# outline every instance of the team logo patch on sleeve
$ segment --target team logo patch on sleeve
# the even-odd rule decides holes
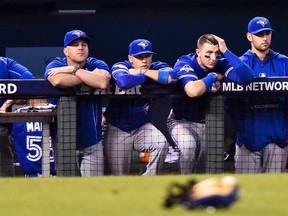
[[[194,71],[194,69],[189,66],[191,65],[184,65],[181,69],[180,67],[180,71],[186,71],[184,72]]]

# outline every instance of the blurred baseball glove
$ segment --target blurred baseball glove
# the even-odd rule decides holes
[[[188,183],[183,185],[176,183],[172,184],[168,192],[164,205],[165,207],[169,208],[176,204],[181,204],[190,209],[201,208],[206,208],[211,206],[215,208],[224,208],[229,206],[237,200],[238,196],[239,187],[237,179],[231,176],[226,176],[220,179],[210,178],[205,180],[198,183],[194,180],[189,181]]]

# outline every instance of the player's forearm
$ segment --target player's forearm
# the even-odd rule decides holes
[[[254,77],[252,69],[240,59],[238,57],[228,50],[227,50],[224,55],[225,57],[233,67],[233,68],[234,69],[227,74],[224,75],[227,77],[231,80],[240,84],[247,84],[253,81]]]
[[[73,87],[79,85],[83,83],[81,79],[80,79],[76,76],[72,74],[56,74],[58,75],[48,77],[48,81],[55,87],[60,88],[68,88]]]
[[[129,89],[135,87],[144,83],[147,79],[145,75],[140,74],[136,75],[128,74],[116,74],[114,75],[114,79],[115,81],[117,86],[122,89]]]
[[[93,88],[96,88],[105,89],[108,85],[110,81],[111,76],[109,72],[108,71],[96,69],[92,72],[87,71],[83,69],[79,69],[75,74],[78,78],[82,80],[82,82],[89,86]]]
[[[208,75],[200,80],[193,81],[189,81],[185,86],[184,89],[186,93],[189,97],[197,97],[203,95],[206,91],[210,91],[213,84],[213,83],[217,81],[218,77],[219,76],[215,73],[209,73]]]
[[[203,81],[202,80],[198,80],[196,81],[191,81],[186,84],[184,88],[184,90],[188,96],[192,98],[201,96],[202,95],[206,92],[206,87]]]
[[[0,108],[0,111],[6,112],[10,106],[12,106],[14,104],[15,100],[9,99],[7,100],[6,100]]]
[[[145,76],[146,76],[155,81],[161,84],[165,84],[164,85],[176,82],[177,76],[173,69],[169,67],[165,68],[162,68],[158,70],[150,70],[150,69],[145,72]]]

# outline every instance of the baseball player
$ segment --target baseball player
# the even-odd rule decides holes
[[[108,123],[104,138],[104,148],[111,174],[116,175],[121,175],[128,174],[130,170],[131,154],[133,147],[136,151],[143,152],[150,152],[150,157],[144,175],[154,175],[158,173],[165,160],[166,153],[168,149],[168,143],[165,137],[156,127],[151,124],[150,120],[153,104],[153,100],[149,98],[120,98],[118,99],[110,99],[104,115]],[[151,42],[145,39],[136,39],[129,44],[129,51],[128,60],[114,64],[111,70],[112,76],[117,86],[121,89],[130,89],[149,82],[155,82],[164,85],[176,82],[176,76],[173,69],[164,62],[152,62],[152,58],[155,53],[152,50]]]
[[[188,97],[176,99],[172,102],[172,110],[168,120],[168,128],[171,136],[180,150],[180,154],[179,158],[181,174],[200,173],[205,172],[205,115],[207,104],[207,95],[205,92],[216,91],[220,86],[216,83],[224,77],[241,84],[247,84],[253,80],[252,70],[228,49],[224,40],[216,35],[210,34],[205,34],[198,39],[196,53],[192,53],[180,57],[175,64],[174,69],[177,73],[180,86],[186,93]]]
[[[67,32],[64,38],[64,53],[66,57],[62,58],[58,57],[48,64],[46,68],[45,77],[51,82],[53,86],[61,88],[67,88],[77,86],[105,89],[109,83],[111,76],[109,72],[110,70],[107,64],[103,61],[92,57],[88,57],[89,53],[89,49],[88,45],[91,39],[82,30],[73,30],[68,32]],[[102,107],[101,98],[92,96],[90,97],[79,97],[77,100],[77,146],[76,144],[78,159],[77,164],[79,164],[80,170],[82,176],[96,176],[104,174],[104,160],[102,140]]]
[[[237,173],[283,172],[286,166],[287,156],[288,125],[287,118],[287,98],[281,96],[247,97],[241,98],[228,98],[227,103],[228,112],[237,129],[236,147],[235,154],[235,169]],[[254,17],[248,24],[248,29],[247,38],[251,45],[251,49],[239,57],[253,69],[253,76],[258,77],[288,76],[288,58],[270,49],[273,30],[268,19],[264,17]]]
[[[0,123],[0,138],[1,142],[0,149],[0,176],[14,176],[14,164],[13,154],[11,150],[11,144],[9,140],[9,125]],[[28,69],[17,62],[13,59],[6,57],[0,57],[0,80],[3,79],[33,79],[34,77],[32,73]],[[5,112],[10,111],[11,107],[15,100],[7,100],[0,97],[0,112]]]
[[[16,154],[22,170],[24,172],[26,177],[38,177],[42,175],[42,159],[41,161],[42,155],[42,122],[27,122],[25,123],[14,123],[12,129],[11,135]],[[56,175],[53,150],[50,141],[50,173],[52,177]]]

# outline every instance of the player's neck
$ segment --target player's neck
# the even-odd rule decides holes
[[[252,52],[256,54],[261,61],[263,61],[265,58],[268,53],[269,55],[270,49],[264,50],[266,51],[258,50],[252,47],[251,50]]]
[[[80,67],[81,68],[83,68],[85,66],[86,62],[87,61],[81,62],[77,62],[73,61],[69,58],[67,58],[67,65],[70,66],[75,66],[76,65]]]

